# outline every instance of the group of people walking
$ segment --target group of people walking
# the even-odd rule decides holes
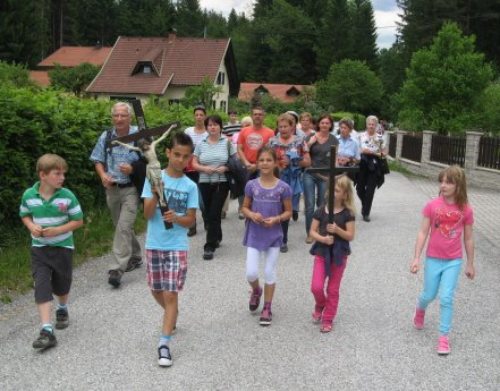
[[[368,221],[378,174],[378,161],[385,153],[384,136],[376,132],[377,118],[367,117],[367,131],[357,136],[350,120],[340,120],[338,137],[332,134],[334,122],[328,114],[317,120],[318,129],[311,128],[312,118],[309,114],[284,113],[278,117],[276,131],[264,126],[264,109],[257,107],[252,109],[252,125],[239,129],[236,121],[225,126],[218,115],[207,116],[204,107],[194,109],[196,125],[171,136],[165,151],[169,163],[161,172],[162,189],[146,180],[140,196],[143,202],[143,213],[148,222],[145,244],[147,282],[154,298],[163,309],[163,322],[158,343],[158,362],[161,367],[173,365],[170,348],[178,314],[178,293],[183,289],[188,267],[188,236],[193,235],[196,222],[196,208],[201,207],[206,230],[203,259],[212,259],[223,238],[221,220],[229,189],[226,173],[228,157],[238,156],[248,171],[247,183],[241,196],[239,212],[246,222],[242,243],[246,248],[246,278],[251,288],[248,307],[251,312],[258,310],[263,295],[264,301],[259,320],[261,326],[272,324],[272,303],[276,286],[279,253],[287,251],[288,220],[297,220],[301,193],[305,200],[307,243],[313,244],[310,251],[314,259],[310,289],[316,302],[312,312],[312,322],[320,324],[321,333],[331,333],[339,302],[340,283],[351,252],[350,243],[355,236],[354,182],[345,174],[335,179],[335,201],[332,212],[325,203],[327,190],[326,177],[309,173],[307,167],[328,167],[331,145],[338,145],[338,165],[360,165],[360,173],[356,178],[357,194],[361,199],[363,220]],[[42,324],[40,334],[33,344],[34,348],[43,350],[57,344],[51,320],[52,293],[58,297],[56,329],[63,329],[69,326],[68,298],[71,282],[71,268],[73,248],[72,231],[83,225],[83,214],[75,195],[63,186],[67,165],[58,155],[43,155],[36,167],[40,180],[23,194],[19,214],[32,236],[32,260],[36,302]],[[453,310],[453,297],[462,261],[461,241],[463,235],[467,255],[466,276],[474,278],[474,248],[472,234],[473,214],[467,200],[465,175],[460,167],[449,167],[440,174],[440,197],[426,205],[410,269],[414,274],[419,270],[421,253],[428,237],[429,241],[425,263],[424,290],[417,303],[414,319],[415,328],[423,328],[426,308],[440,290],[441,300],[441,321],[438,354],[448,354],[450,350],[448,337]],[[109,284],[118,289],[124,273],[140,266],[142,262],[141,250],[132,227],[139,204],[139,192],[131,181],[139,156],[134,150],[120,145],[110,148],[107,139],[136,133],[137,129],[131,125],[131,106],[120,101],[112,107],[113,128],[100,136],[90,158],[105,189],[107,202],[116,228],[108,277]],[[159,190],[170,208],[163,211],[159,206]],[[259,262],[265,260],[263,284],[259,281]],[[328,217],[333,211],[333,223]]]

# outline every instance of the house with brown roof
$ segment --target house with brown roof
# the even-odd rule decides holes
[[[91,95],[98,98],[117,99],[125,99],[136,98],[144,101],[150,96],[164,97],[170,102],[177,102],[185,96],[185,92],[188,87],[200,85],[204,78],[208,77],[214,84],[222,88],[222,92],[216,95],[213,104],[214,108],[227,111],[229,96],[236,96],[239,87],[234,56],[230,39],[187,38],[179,37],[172,33],[165,37],[129,37],[119,36],[107,60],[98,74],[86,90]]]
[[[36,70],[30,71],[30,78],[41,86],[50,86],[50,79],[48,73],[50,70],[54,69],[57,64],[65,68],[70,68],[75,67],[83,63],[89,63],[98,66],[102,66],[111,51],[112,47],[92,46],[88,47],[74,46],[62,46],[39,63]]]
[[[268,95],[285,103],[290,103],[295,101],[298,97],[302,95],[304,88],[312,86],[293,84],[295,85],[287,84],[259,83],[241,83],[239,92],[238,99],[244,101],[250,101],[255,95]]]

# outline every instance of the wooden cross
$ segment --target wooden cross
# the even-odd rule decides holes
[[[144,114],[140,99],[135,99],[131,101],[137,122],[139,131],[137,133],[131,134],[125,136],[119,137],[109,140],[106,146],[108,148],[112,148],[117,145],[112,145],[112,141],[116,140],[125,143],[129,143],[133,141],[137,141],[142,139],[146,139],[151,142],[151,136],[157,136],[161,135],[167,131],[174,124],[179,130],[180,126],[180,122],[174,122],[152,128],[147,128]]]
[[[180,128],[180,122],[175,122],[153,128],[147,128],[143,108],[139,99],[135,99],[131,101],[137,122],[139,131],[136,133],[107,140],[107,149],[121,144],[127,144],[134,141],[138,141],[142,139],[147,140],[148,144],[152,144],[153,150],[156,143],[152,142],[152,136],[164,135],[172,126],[175,128]],[[159,194],[157,194],[159,207],[162,215],[169,210],[167,201]],[[173,224],[166,221],[164,221],[165,230],[173,228]],[[156,161],[156,153],[154,153],[155,159]],[[157,140],[160,141],[164,136]],[[120,143],[115,143],[116,140]],[[150,184],[153,188],[153,183]]]
[[[332,144],[330,154],[330,167],[313,168],[309,168],[305,170],[307,173],[328,174],[329,180],[329,188],[328,211],[328,221],[330,224],[334,223],[334,214],[335,192],[335,176],[344,173],[354,173],[359,171],[359,166],[347,167],[336,167],[337,155],[337,146]]]

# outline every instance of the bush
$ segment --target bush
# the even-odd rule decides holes
[[[35,170],[36,159],[43,154],[49,152],[59,154],[67,160],[69,169],[66,185],[76,193],[84,208],[95,204],[102,200],[102,191],[95,191],[102,188],[94,172],[93,165],[89,160],[89,155],[99,135],[109,123],[109,103],[95,100],[84,100],[66,96],[47,90],[34,93],[30,88],[13,88],[6,86],[0,86],[0,129],[0,172],[2,172],[2,186],[0,190],[0,219],[2,227],[0,234],[0,244],[5,240],[5,230],[14,228],[21,225],[18,215],[19,204],[22,193],[38,179]]]
[[[402,128],[415,130],[430,129],[445,134],[449,132],[461,132],[477,123],[479,114],[473,111],[477,98],[489,84],[493,76],[493,72],[491,66],[485,62],[484,54],[475,51],[475,37],[466,37],[455,23],[445,23],[430,47],[421,49],[413,54],[410,66],[407,70],[407,77],[399,93],[395,98],[395,102],[399,109],[398,120]]]
[[[69,68],[64,68],[58,64],[56,64],[55,68],[48,73],[53,87],[57,89],[62,89],[66,91],[71,92],[78,96],[79,96],[92,81],[100,70],[100,67],[89,63],[82,63],[75,67]]]
[[[482,128],[486,132],[490,132],[498,134],[500,133],[500,84],[496,83],[488,86],[480,95],[476,106],[476,110],[479,115],[478,127]]]
[[[30,80],[29,76],[29,72],[24,66],[20,65],[11,65],[5,62],[0,61],[0,85],[9,85],[13,87],[31,87],[36,88],[35,84]]]

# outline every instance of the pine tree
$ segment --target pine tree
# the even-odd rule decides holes
[[[329,0],[324,13],[320,27],[319,39],[315,47],[318,72],[321,78],[325,78],[332,64],[351,57],[351,24],[347,0]]]
[[[372,71],[378,68],[377,60],[376,29],[374,15],[371,1],[367,0],[353,0],[351,4],[351,11],[352,28],[351,32],[352,52],[351,58],[358,60],[365,61]]]

